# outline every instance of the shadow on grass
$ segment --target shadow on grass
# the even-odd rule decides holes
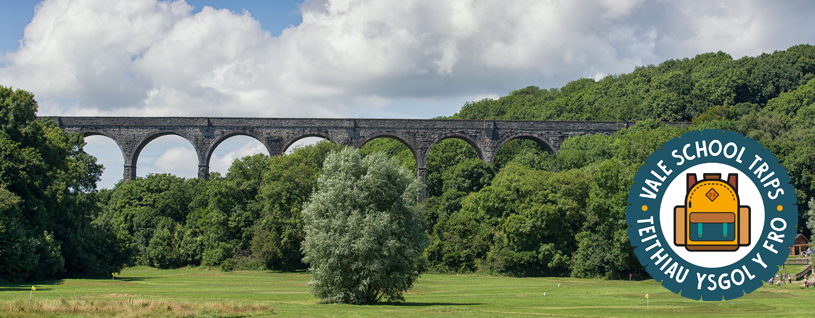
[[[35,286],[38,290],[51,290],[51,289],[43,286],[62,285],[64,282],[63,278],[58,280],[54,280],[36,281],[20,283],[14,283],[4,282],[0,283],[0,292],[5,291],[15,291],[30,290],[31,286]],[[84,278],[69,278],[71,279],[83,281],[102,282],[110,282],[114,283],[119,282],[135,282],[158,278],[156,277],[116,277],[116,279]]]
[[[21,286],[0,286],[0,293],[3,292],[16,292],[27,291],[31,291],[31,285],[27,285],[25,286],[19,285]],[[47,291],[52,290],[51,288],[43,287],[37,287],[36,291]],[[39,285],[34,285],[37,286],[41,286]]]
[[[0,292],[5,291],[27,291],[31,290],[32,285],[38,290],[51,290],[51,288],[41,286],[45,286],[58,285],[62,283],[62,280],[43,280],[39,281],[23,282],[22,283],[16,282],[12,283],[7,281],[0,283]]]
[[[152,279],[156,279],[160,277],[116,277],[115,281],[134,282],[143,281]]]
[[[436,302],[397,302],[389,303],[380,303],[375,305],[395,306],[414,307],[440,306],[470,306],[483,305],[483,303],[458,303]]]

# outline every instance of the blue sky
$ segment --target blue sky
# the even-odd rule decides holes
[[[257,1],[241,0],[219,1],[212,1],[192,0],[186,2],[196,7],[194,12],[198,12],[205,6],[210,6],[216,8],[223,8],[240,13],[246,10],[261,24],[262,28],[270,32],[274,35],[279,35],[282,30],[290,26],[296,26],[300,24],[302,20],[299,9],[299,6],[304,0],[277,0]]]
[[[2,10],[0,10],[0,26],[4,31],[0,33],[0,52],[4,52],[16,49],[19,45],[19,41],[23,36],[23,28],[30,22],[34,15],[34,6],[40,1],[25,0],[13,1],[7,0],[2,2]]]
[[[628,73],[639,66],[721,50],[737,58],[785,49],[795,44],[810,43],[815,35],[815,5],[805,0],[774,2],[755,0],[724,2],[702,1],[589,0],[557,1],[517,0],[403,0],[399,1],[349,0],[254,1],[64,0],[28,1],[0,1],[0,85],[33,91],[39,104],[39,115],[88,116],[188,116],[426,118],[454,114],[465,102],[498,97],[525,86],[559,87],[580,77],[598,79],[610,74]],[[138,162],[138,175],[166,171],[185,177],[195,177],[194,152],[187,141],[163,136],[146,147]],[[108,167],[99,186],[110,187],[121,178],[123,161],[116,145],[103,137],[89,138],[86,149]],[[217,148],[211,170],[224,172],[232,159],[264,150],[257,141],[235,137]]]

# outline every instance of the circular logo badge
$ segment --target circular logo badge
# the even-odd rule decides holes
[[[665,143],[650,156],[639,170],[630,189],[626,214],[629,238],[639,260],[654,279],[673,292],[690,299],[712,301],[726,300],[740,297],[757,289],[776,274],[788,256],[796,234],[797,215],[796,196],[788,174],[775,156],[754,140],[732,131],[705,130],[686,133]]]

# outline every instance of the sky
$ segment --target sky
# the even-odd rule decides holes
[[[782,50],[794,45],[814,42],[815,3],[808,1],[702,1],[582,0],[562,1],[514,0],[376,0],[219,1],[95,0],[0,1],[0,85],[32,91],[38,101],[40,116],[157,116],[427,118],[453,115],[466,102],[503,96],[513,90],[532,85],[544,88],[558,87],[581,77],[599,80],[608,75],[632,72],[635,67],[722,50],[735,58]],[[161,137],[147,146],[138,160],[137,175],[166,172],[193,178],[197,172],[193,147],[179,137]],[[122,176],[122,156],[114,142],[104,137],[87,138],[86,150],[107,167],[99,185],[110,189]],[[217,148],[210,170],[225,173],[232,159],[265,151],[259,142],[247,137],[233,137]]]

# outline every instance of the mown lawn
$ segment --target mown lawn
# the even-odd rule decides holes
[[[778,273],[781,274],[796,274],[802,271],[808,267],[808,265],[787,265],[783,267],[785,268],[779,269]]]
[[[628,317],[673,316],[740,316],[811,317],[815,312],[815,289],[803,289],[796,285],[784,285],[779,289],[765,286],[751,294],[735,300],[723,302],[704,302],[687,300],[668,291],[652,280],[636,282],[565,278],[518,278],[474,275],[423,275],[414,289],[407,293],[405,303],[364,306],[319,304],[311,295],[306,284],[311,277],[306,273],[284,273],[264,271],[224,272],[195,269],[161,270],[145,267],[126,268],[115,280],[71,279],[36,283],[32,301],[28,300],[31,285],[0,285],[0,316],[7,317],[276,317],[286,316],[307,317],[401,317],[424,316],[466,317],[517,316],[605,316]],[[645,293],[651,294],[649,309],[645,307]]]

